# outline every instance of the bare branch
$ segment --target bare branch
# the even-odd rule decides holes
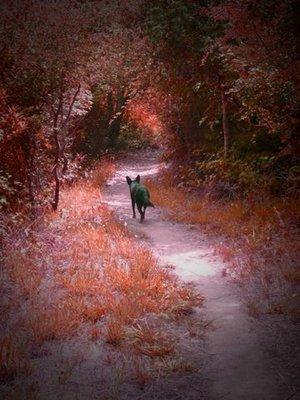
[[[74,104],[79,93],[81,88],[81,83],[79,83],[75,93],[70,104],[68,112],[63,124],[62,125],[63,129],[66,126],[70,118],[74,105]]]

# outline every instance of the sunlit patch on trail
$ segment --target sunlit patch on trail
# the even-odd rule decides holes
[[[176,252],[170,255],[165,255],[161,257],[163,261],[175,266],[177,272],[183,280],[194,280],[201,277],[206,276],[212,276],[216,274],[216,272],[210,259],[206,259],[204,253],[199,250],[194,251]]]
[[[143,166],[144,165],[135,166],[132,168],[128,168],[120,169],[113,177],[108,180],[107,185],[111,185],[117,182],[125,180],[126,175],[127,176],[135,176],[140,173],[142,181],[147,177],[151,176],[152,177],[159,173],[164,166],[164,163],[154,163],[156,164],[151,164],[151,166],[147,165]]]
[[[124,205],[128,206],[128,198],[123,195],[119,195],[121,196],[114,196],[114,197],[110,199],[106,199],[105,203],[112,207],[116,208],[119,207],[124,207]]]

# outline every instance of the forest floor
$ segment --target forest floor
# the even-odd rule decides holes
[[[161,168],[155,152],[134,152],[118,163],[115,175],[107,184],[105,200],[112,209],[116,210],[119,217],[139,241],[150,248],[159,258],[162,264],[167,263],[173,265],[176,273],[184,282],[192,282],[204,297],[204,317],[212,322],[207,332],[205,350],[202,355],[201,378],[205,377],[207,392],[205,399],[250,400],[255,399],[268,400],[297,398],[297,389],[289,381],[287,373],[295,374],[293,360],[282,362],[292,354],[286,343],[290,341],[291,349],[295,344],[295,328],[291,329],[291,324],[280,318],[269,317],[255,319],[249,316],[242,288],[235,282],[225,277],[223,272],[226,266],[213,249],[220,238],[207,237],[196,225],[171,221],[166,216],[166,210],[159,208],[148,208],[145,221],[141,224],[138,217],[133,220],[128,187],[125,180],[127,175],[134,179],[137,174],[141,174],[141,181],[154,181]]]
[[[111,400],[257,400],[296,400],[297,392],[288,376],[295,366],[291,355],[295,335],[290,336],[291,326],[282,319],[275,325],[249,316],[239,286],[223,274],[224,264],[214,251],[214,239],[205,235],[197,225],[169,221],[166,217],[166,210],[159,207],[148,209],[144,223],[140,224],[138,218],[133,220],[126,174],[133,178],[140,173],[142,180],[156,178],[162,165],[158,162],[158,154],[153,151],[139,151],[118,157],[114,166],[102,162],[88,176],[62,189],[59,212],[46,211],[36,220],[24,222],[17,228],[10,226],[4,241],[0,280],[1,299],[0,306],[0,397],[9,400],[88,399]]]
[[[12,221],[8,221],[1,254],[0,277],[0,397],[6,400],[65,400],[69,399],[126,400],[150,399],[157,400],[192,399],[207,398],[205,377],[202,373],[204,348],[204,336],[208,323],[201,314],[203,298],[192,286],[181,281],[168,265],[160,265],[150,250],[132,235],[105,203],[102,194],[103,185],[113,169],[111,163],[102,161],[89,175],[69,186],[65,185],[61,191],[60,206],[57,212],[47,209],[35,220],[24,218],[17,225]]]

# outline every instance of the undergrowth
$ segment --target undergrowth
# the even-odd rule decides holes
[[[181,311],[201,305],[202,297],[177,279],[169,268],[161,267],[151,252],[135,242],[113,213],[102,203],[100,188],[112,171],[111,165],[103,169],[103,165],[92,172],[90,181],[83,180],[62,189],[59,212],[47,212],[34,224],[29,227],[23,226],[11,230],[5,238],[3,264],[0,283],[3,294],[1,306],[2,324],[0,343],[1,381],[7,383],[0,390],[8,396],[16,390],[20,381],[27,375],[37,376],[36,361],[48,352],[49,344],[73,342],[76,349],[89,343],[105,348],[108,353],[118,351],[133,354],[139,365],[133,374],[139,385],[144,386],[153,374],[146,370],[138,360],[142,357],[153,359],[175,356],[177,352],[176,328],[166,330],[166,325],[175,325],[187,318]],[[74,366],[68,373],[68,365],[74,363],[69,358],[63,369],[63,376],[71,376]],[[59,386],[62,378],[58,370],[54,369],[54,386]],[[27,384],[27,391],[32,390],[32,385]]]
[[[299,220],[299,200],[266,196],[262,192],[253,194],[243,199],[212,200],[207,191],[198,194],[187,187],[181,187],[174,184],[173,176],[166,171],[159,177],[146,183],[154,203],[164,208],[167,213],[167,218],[177,221],[196,225],[208,235],[214,236],[214,247],[226,262],[223,274],[229,274],[241,283],[248,289],[246,293],[250,315],[257,316],[263,312],[288,315],[293,319],[299,319],[297,288],[300,278],[297,260],[299,260],[299,232],[297,224]]]

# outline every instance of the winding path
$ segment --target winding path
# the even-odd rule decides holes
[[[205,356],[205,368],[201,372],[207,379],[209,383],[209,392],[207,400],[278,400],[282,399],[278,392],[275,372],[270,368],[264,352],[260,346],[256,331],[253,323],[247,315],[234,285],[221,276],[222,263],[214,256],[205,236],[187,224],[179,224],[161,219],[162,211],[158,208],[147,210],[145,223],[140,224],[138,219],[132,219],[128,188],[125,178],[126,174],[133,178],[139,173],[142,180],[149,177],[155,177],[159,169],[155,153],[151,152],[136,152],[118,163],[115,175],[108,183],[104,196],[104,201],[117,212],[120,218],[134,234],[138,241],[142,241],[148,245],[163,263],[169,263],[175,265],[175,271],[183,281],[194,281],[201,294],[205,297],[204,312],[207,318],[213,321],[213,328],[209,330],[207,340],[207,352]]]

